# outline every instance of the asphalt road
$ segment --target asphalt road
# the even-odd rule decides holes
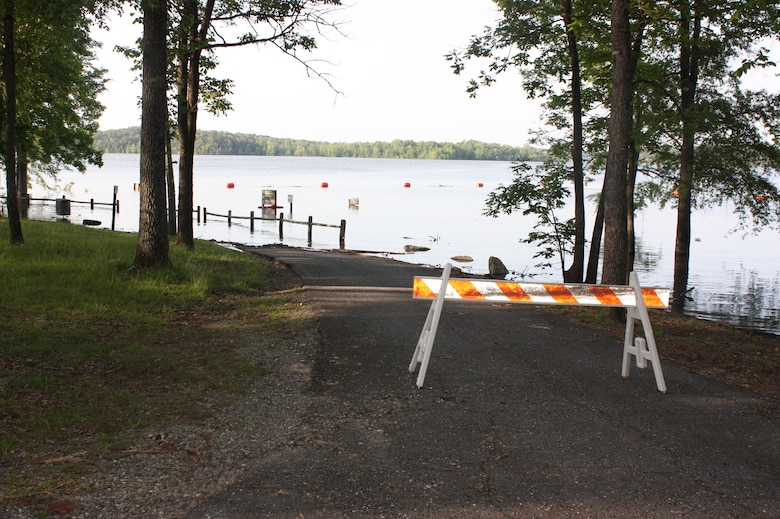
[[[321,344],[313,370],[304,431],[296,431],[287,446],[248,462],[254,469],[242,480],[195,509],[190,518],[339,518],[343,517],[394,518],[578,517],[725,518],[780,517],[780,430],[777,407],[750,394],[688,372],[661,359],[668,388],[666,395],[657,392],[651,369],[632,368],[630,379],[621,378],[622,343],[532,306],[446,302],[423,389],[418,389],[408,367],[431,303],[410,297],[413,275],[438,275],[430,269],[380,258],[286,248],[262,248],[258,252],[288,263],[303,280],[308,303],[318,309]]]

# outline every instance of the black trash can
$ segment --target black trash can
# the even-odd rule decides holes
[[[55,200],[56,212],[57,216],[69,216],[71,213],[71,201],[66,199],[63,196],[63,198]]]

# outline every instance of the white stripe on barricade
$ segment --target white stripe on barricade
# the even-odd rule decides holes
[[[549,304],[618,307],[626,307],[627,315],[623,355],[622,376],[627,379],[630,369],[630,356],[635,356],[638,368],[645,368],[649,359],[653,368],[658,390],[665,394],[666,387],[647,308],[668,308],[670,293],[668,289],[642,288],[635,273],[631,272],[629,285],[608,286],[604,285],[524,283],[476,279],[462,279],[450,278],[451,264],[447,263],[441,278],[414,277],[413,297],[420,299],[434,298],[408,370],[412,373],[420,365],[417,382],[418,388],[423,386],[432,348],[445,298],[496,303]],[[635,337],[635,321],[642,322],[645,337]]]

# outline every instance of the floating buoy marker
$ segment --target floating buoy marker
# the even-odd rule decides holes
[[[235,187],[235,184],[233,182],[229,182],[228,184],[227,182],[227,188],[231,189]]]
[[[482,182],[478,182],[476,185],[476,187],[481,188],[483,187],[483,183]]]
[[[326,188],[328,187],[328,183],[326,182],[322,182],[321,185],[322,188]]]
[[[405,188],[409,188],[411,186],[410,182],[405,182],[404,185]]]

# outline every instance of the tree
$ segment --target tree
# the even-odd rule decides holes
[[[16,179],[16,119],[17,115],[16,76],[15,23],[15,2],[11,0],[3,0],[3,43],[4,47],[3,60],[3,82],[5,90],[4,108],[5,112],[4,125],[4,159],[7,181],[7,205],[9,213],[10,237],[11,244],[20,244],[24,242],[18,206]]]
[[[236,0],[228,2],[181,0],[177,5],[178,24],[175,31],[177,70],[176,74],[179,144],[179,208],[177,242],[189,248],[194,247],[193,230],[193,169],[198,111],[202,90],[206,87],[211,111],[223,112],[230,108],[224,101],[224,95],[229,92],[230,82],[213,80],[203,83],[202,72],[213,68],[217,65],[210,55],[214,49],[259,44],[271,44],[303,65],[307,72],[325,80],[330,85],[326,78],[298,55],[298,51],[310,51],[316,48],[316,40],[302,31],[311,25],[319,30],[326,25],[334,26],[326,18],[329,6],[340,5],[340,0]],[[246,32],[237,35],[234,27],[240,23],[246,24]]]
[[[7,184],[12,182],[15,188],[9,188],[9,222],[12,227],[12,240],[21,238],[21,226],[16,224],[19,215],[16,194],[26,194],[28,164],[32,164],[35,170],[44,174],[55,174],[60,167],[69,166],[84,171],[87,163],[101,164],[101,155],[93,148],[93,136],[103,107],[95,98],[103,89],[103,71],[92,66],[94,42],[89,38],[89,21],[99,8],[94,1],[54,0],[47,2],[8,0],[2,3],[5,32],[3,36],[4,57],[3,75],[6,86],[2,94],[4,114],[3,134],[6,146],[2,149],[7,175]],[[11,147],[9,139],[15,141]]]
[[[645,101],[654,113],[665,115],[658,138],[649,140],[646,145],[653,158],[652,169],[659,183],[648,192],[663,202],[672,199],[676,205],[677,219],[672,309],[682,312],[688,288],[691,228],[691,213],[696,207],[732,203],[740,221],[762,226],[777,224],[780,216],[776,183],[771,180],[778,170],[780,119],[777,108],[780,98],[765,92],[746,92],[740,81],[741,76],[752,67],[774,67],[761,43],[767,38],[777,38],[780,6],[762,1],[718,2],[711,0],[685,0],[666,4],[658,10],[657,31],[670,26],[675,32],[664,52],[649,56],[646,61],[655,67],[658,80],[652,83],[653,92]]]
[[[482,36],[473,38],[464,53],[454,51],[445,58],[452,62],[455,74],[461,74],[465,67],[465,61],[474,58],[491,58],[488,70],[480,72],[478,78],[470,80],[467,90],[473,97],[481,86],[489,86],[496,80],[495,76],[512,68],[518,69],[524,77],[524,89],[531,98],[545,98],[549,114],[547,123],[556,128],[570,133],[567,139],[553,138],[547,142],[551,150],[551,158],[556,164],[549,166],[549,171],[556,171],[572,182],[574,194],[574,217],[572,226],[568,226],[573,237],[572,264],[562,271],[566,282],[582,282],[585,260],[585,199],[584,195],[585,173],[583,128],[585,111],[595,99],[592,91],[587,91],[582,69],[582,54],[592,54],[602,32],[599,11],[602,2],[575,3],[571,0],[556,1],[542,0],[495,0],[504,16],[495,28],[487,28]],[[535,200],[540,201],[545,199],[544,189],[540,188]],[[560,110],[568,110],[568,117],[561,117]],[[523,177],[515,175],[515,181],[524,183]],[[557,87],[565,81],[566,85],[561,91]]]
[[[138,240],[134,268],[146,268],[170,265],[166,213],[166,162],[167,116],[167,47],[166,43],[168,14],[167,9],[167,0],[142,0],[143,24],[142,52],[143,60],[141,147],[140,174],[140,208]]]
[[[612,74],[612,95],[610,107],[609,148],[602,197],[604,201],[604,226],[605,234],[602,278],[601,282],[607,284],[623,284],[627,283],[628,265],[628,240],[626,195],[627,191],[627,174],[630,139],[632,127],[632,92],[633,70],[631,56],[631,45],[629,11],[629,0],[612,0],[611,10]]]

